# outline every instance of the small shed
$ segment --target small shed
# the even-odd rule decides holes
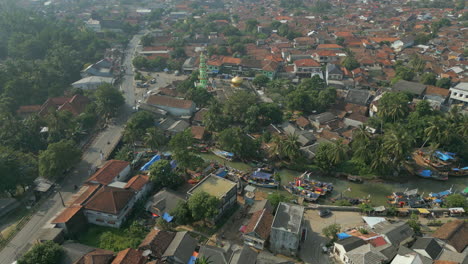
[[[42,243],[48,241],[52,241],[59,244],[62,244],[64,240],[63,229],[61,228],[44,228],[46,229],[42,229],[40,234],[37,240],[38,243]]]

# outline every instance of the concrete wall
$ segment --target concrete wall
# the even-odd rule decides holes
[[[129,165],[123,170],[122,170],[116,178],[115,181],[119,181],[124,182],[126,181],[130,172],[130,165]]]
[[[270,248],[274,253],[278,254],[282,254],[290,256],[296,256],[297,252],[299,246],[300,234],[295,234],[282,229],[272,228],[270,236]]]

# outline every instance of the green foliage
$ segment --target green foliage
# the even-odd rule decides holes
[[[301,8],[304,7],[304,3],[303,0],[281,0],[280,3],[280,5],[282,8],[291,9]]]
[[[151,140],[154,139],[153,135],[147,136],[153,139],[147,138],[145,139],[143,138],[147,132],[152,132],[156,133],[156,136],[159,135],[157,131],[147,131],[147,129],[155,126],[153,114],[145,111],[140,111],[133,114],[127,123],[123,134],[123,138],[124,142],[134,144],[137,140],[142,139],[146,140],[147,139],[149,140],[148,143],[154,143],[156,142]]]
[[[442,78],[438,80],[437,79],[436,86],[442,88],[449,89],[451,85],[451,80],[448,78]]]
[[[407,116],[409,112],[408,103],[410,100],[406,94],[401,92],[397,92],[395,93],[385,93],[379,101],[378,116],[382,118],[384,121],[389,122],[391,121],[394,122]]]
[[[161,160],[156,162],[151,165],[149,170],[150,172],[150,180],[158,187],[156,188],[161,188],[168,187],[173,189],[177,187],[183,183],[183,179],[172,171],[170,161],[166,160]]]
[[[224,111],[223,113],[224,105],[222,104],[216,100],[212,100],[209,106],[208,110],[209,111],[204,114],[203,118],[203,122],[206,127],[208,131],[218,132],[222,130],[228,125],[229,121],[228,117],[224,116]]]
[[[328,12],[332,7],[331,3],[326,1],[317,1],[312,8],[312,12],[319,14],[322,14]]]
[[[353,205],[347,200],[344,199],[340,200],[339,200],[335,202],[335,205],[338,206],[349,206]]]
[[[246,49],[244,44],[240,43],[233,44],[231,48],[232,52],[241,54],[245,54],[246,53]]]
[[[336,96],[336,90],[332,88],[328,88],[321,90],[314,88],[309,88],[312,87],[300,84],[297,89],[291,92],[287,95],[286,100],[287,107],[291,110],[296,111],[300,111],[308,113],[315,111],[319,113],[325,111],[329,106],[335,102]]]
[[[147,34],[141,37],[141,44],[144,46],[151,46],[153,42],[154,38],[149,34]]]
[[[192,223],[193,221],[191,212],[187,202],[184,202],[180,201],[176,206],[170,213],[170,215],[174,217],[174,222],[178,225],[184,225]]]
[[[347,145],[343,144],[342,140],[338,140],[332,143],[326,143],[320,144],[316,154],[315,160],[318,166],[321,170],[325,172],[329,172],[335,168],[335,167],[344,162],[348,159],[348,154],[349,148]]]
[[[246,32],[253,33],[258,29],[256,28],[259,23],[257,20],[253,19],[249,19],[245,21],[246,28],[245,29]]]
[[[410,217],[410,218],[411,219],[407,220],[407,224],[411,227],[416,234],[419,234],[421,230],[420,222],[418,220],[418,215],[417,215],[413,213]]]
[[[198,221],[202,220],[204,221],[209,220],[216,216],[219,211],[218,209],[220,205],[220,200],[213,196],[205,192],[202,191],[192,194],[188,200],[188,208],[190,209],[193,220]]]
[[[360,65],[358,61],[356,60],[354,56],[347,56],[343,61],[342,65],[348,70],[353,70],[359,67]]]
[[[16,191],[17,186],[21,185],[23,188],[33,183],[34,179],[37,177],[38,167],[37,162],[34,156],[30,154],[20,152],[4,146],[0,146],[0,178],[2,179],[0,182],[0,192],[7,192],[14,196]]]
[[[195,264],[211,264],[214,262],[210,260],[210,257],[207,257],[203,256],[201,257],[196,259]]]
[[[400,66],[396,66],[396,78],[397,78],[409,81],[413,80],[413,79],[415,75],[415,70],[409,67],[404,66],[402,65],[398,65]]]
[[[175,136],[170,139],[169,145],[174,154],[175,161],[177,159],[177,164],[180,168],[187,169],[195,169],[201,166],[203,162],[202,158],[194,154],[192,148],[191,148],[194,142],[192,135],[189,129],[181,133],[176,134]]]
[[[76,147],[74,142],[70,140],[62,140],[56,143],[49,144],[47,150],[40,152],[39,157],[39,175],[42,177],[54,180],[60,177],[66,170],[70,168],[79,161],[81,153],[80,149]]]
[[[467,198],[460,194],[452,194],[448,196],[447,196],[444,202],[447,207],[450,208],[457,207],[468,208],[468,203]]]
[[[435,74],[427,72],[428,73],[424,73],[421,77],[421,83],[428,85],[435,85],[437,80]]]
[[[84,237],[80,239],[81,241],[85,239],[92,243],[86,243],[100,248],[110,250],[116,252],[129,248],[137,248],[141,242],[148,232],[142,225],[135,221],[129,226],[130,227],[117,229],[108,227],[92,226],[89,228],[86,235],[93,236],[88,238]],[[97,245],[93,244],[97,243]]]
[[[223,112],[231,117],[234,122],[242,122],[245,118],[247,111],[249,107],[256,104],[256,98],[252,94],[245,91],[238,91],[231,96],[225,103]]]
[[[333,241],[336,241],[338,237],[337,235],[341,230],[341,226],[338,224],[332,224],[328,226],[324,228],[323,227],[322,234],[329,238]]]
[[[34,245],[25,255],[18,260],[18,264],[52,264],[59,263],[60,258],[63,253],[63,250],[61,246],[51,241],[46,241],[46,242]]]
[[[204,88],[199,87],[195,87],[190,89],[189,89],[186,95],[187,99],[194,101],[198,108],[199,107],[203,107],[207,105],[211,100],[214,96]]]
[[[253,84],[257,86],[263,87],[267,85],[270,80],[268,77],[262,74],[257,74],[259,75],[256,75],[253,81]]]
[[[343,46],[345,39],[342,37],[337,37],[335,41],[336,43],[337,44],[341,46]]]
[[[257,142],[252,139],[248,136],[238,127],[232,127],[224,129],[217,137],[217,142],[221,149],[232,152],[237,156],[243,158],[252,158],[257,156],[258,145]]]
[[[133,149],[128,144],[124,144],[117,152],[114,158],[118,160],[122,160],[131,162],[134,158]]]
[[[144,137],[144,141],[146,146],[150,147],[151,150],[156,150],[161,147],[165,146],[168,141],[162,130],[156,127],[151,127],[146,129],[146,132]]]
[[[373,211],[373,207],[370,205],[366,203],[362,203],[357,206],[361,209],[361,212],[367,214]]]
[[[297,159],[301,156],[300,147],[300,145],[298,141],[298,136],[294,134],[288,134],[287,133],[286,138],[282,138],[276,135],[273,137],[272,142],[274,143],[272,148],[270,150],[270,154],[273,156],[277,156],[280,158],[288,158],[291,162],[296,160]]]
[[[98,113],[102,114],[102,115],[107,117],[111,117],[115,116],[120,107],[124,104],[125,100],[121,92],[109,84],[101,84],[97,89],[95,93],[95,100],[97,108]]]
[[[291,198],[290,196],[287,196],[281,193],[276,192],[272,192],[274,193],[269,194],[267,198],[270,203],[275,210],[278,206],[280,202],[288,202],[292,199]]]

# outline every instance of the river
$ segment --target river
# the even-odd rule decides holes
[[[320,181],[329,182],[334,185],[334,190],[331,195],[331,197],[337,197],[341,195],[352,198],[370,198],[374,206],[383,205],[387,205],[387,201],[386,196],[390,195],[392,192],[418,188],[420,193],[426,195],[432,192],[440,192],[452,188],[452,191],[461,192],[468,184],[468,179],[465,177],[453,177],[446,181],[438,181],[422,179],[411,175],[407,183],[395,183],[387,182],[381,183],[367,182],[360,184],[350,182],[346,180],[333,177],[315,176],[313,178]],[[230,167],[241,170],[248,170],[253,168],[249,165],[241,162],[231,162],[223,159],[212,154],[202,154],[200,155],[203,159],[217,161]],[[294,177],[300,176],[303,173],[285,169],[277,171],[281,176],[283,184],[289,181],[292,181]],[[270,189],[264,189],[267,191],[274,191]],[[324,203],[329,203],[327,199]]]

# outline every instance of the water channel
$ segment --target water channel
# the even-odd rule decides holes
[[[459,192],[463,190],[468,184],[468,177],[452,177],[447,181],[440,181],[428,180],[412,176],[408,180],[406,183],[395,183],[387,182],[381,183],[367,182],[360,184],[350,182],[346,180],[333,177],[327,177],[323,176],[315,177],[311,177],[324,182],[331,182],[334,186],[334,190],[330,197],[337,197],[341,195],[352,198],[370,198],[374,206],[383,205],[387,205],[387,201],[386,196],[390,195],[392,192],[418,188],[420,194],[424,194],[424,196],[432,192],[440,192],[452,188],[452,191]],[[223,159],[212,154],[200,154],[201,157],[206,160],[212,160],[233,168],[241,170],[248,170],[253,168],[249,165],[241,162],[230,162]],[[284,169],[277,172],[281,175],[283,184],[289,181],[292,181],[294,177],[300,176],[303,173],[290,170]],[[272,192],[272,189],[263,189],[267,192]],[[327,200],[323,203],[328,203],[331,201]]]

